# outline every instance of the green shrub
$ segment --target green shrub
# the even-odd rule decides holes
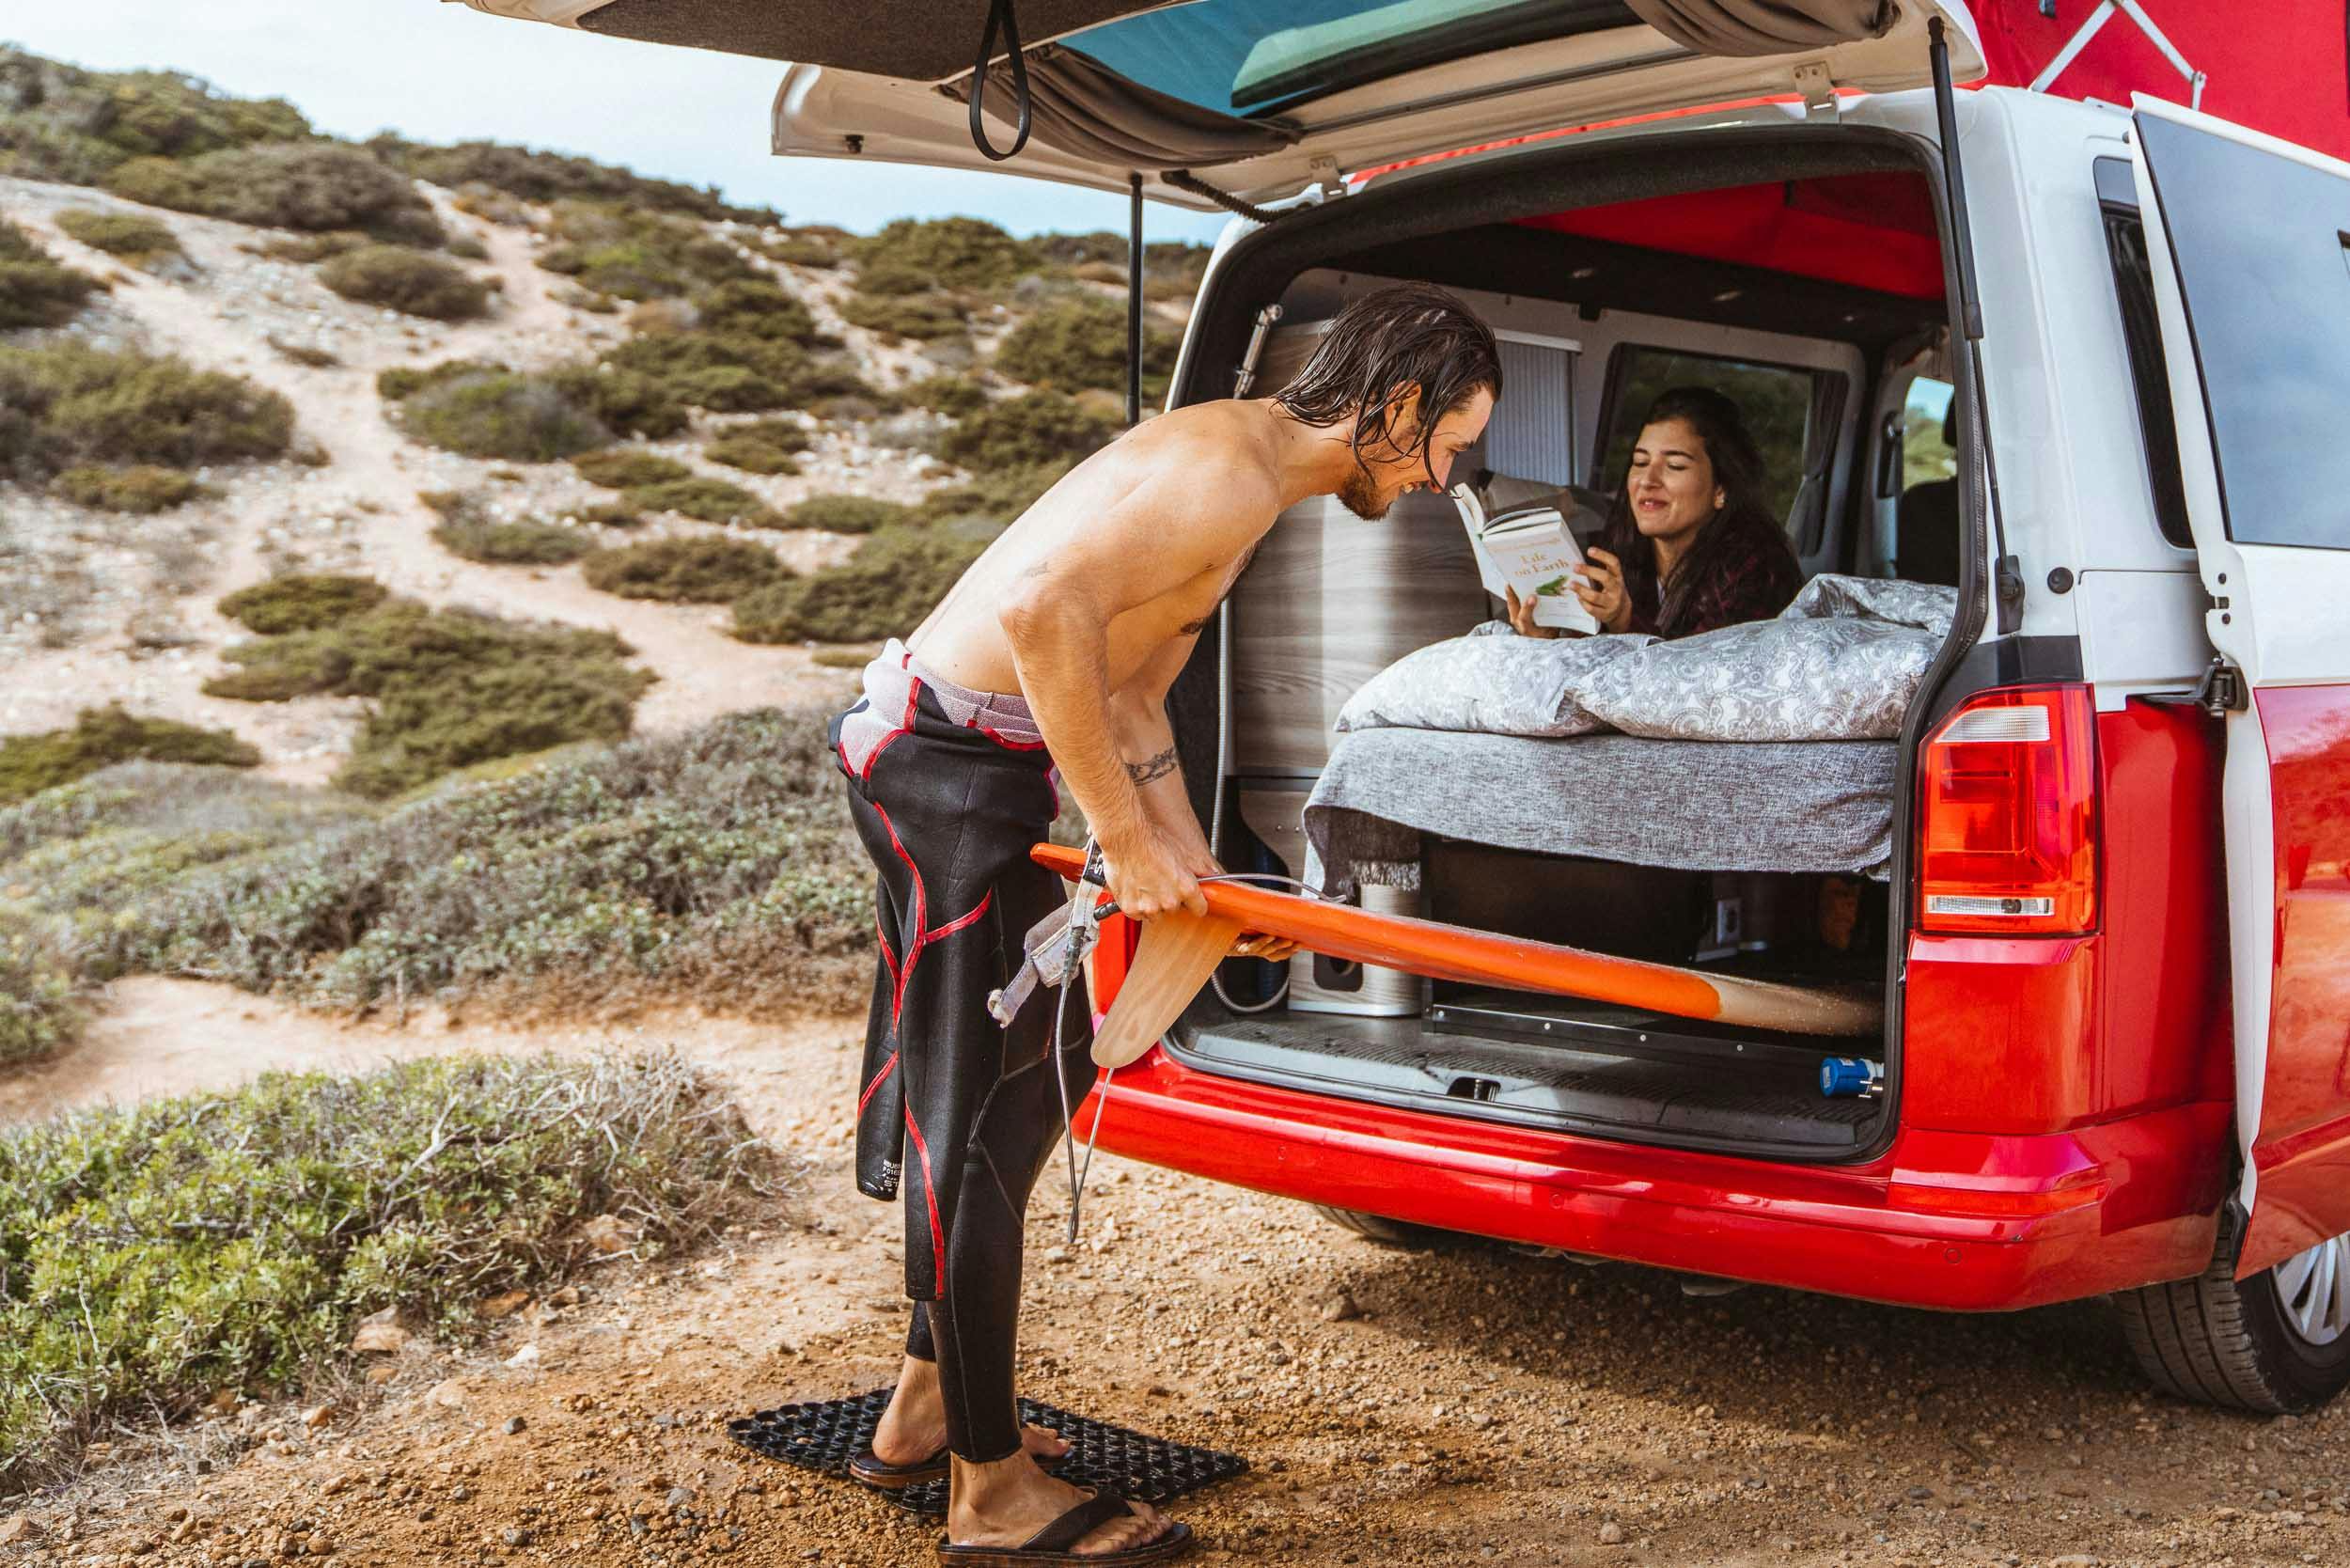
[[[637,336],[605,354],[603,364],[643,376],[678,401],[721,412],[760,412],[790,406],[794,402],[793,386],[810,365],[807,353],[789,341],[688,332]]]
[[[465,259],[480,261],[489,259],[490,254],[485,244],[479,240],[468,235],[458,235],[450,238],[445,247],[450,255]]]
[[[384,243],[439,246],[446,237],[430,206],[409,180],[356,148],[324,142],[286,142],[212,151],[191,159],[140,158],[121,165],[108,175],[105,187],[128,199],[256,226],[309,231],[357,230]]]
[[[799,299],[763,276],[728,282],[696,297],[692,302],[702,331],[717,336],[789,341],[807,347],[821,337],[813,315]]]
[[[341,1357],[360,1317],[390,1309],[456,1341],[479,1333],[476,1304],[493,1293],[542,1286],[597,1255],[582,1230],[599,1216],[622,1216],[641,1251],[654,1256],[707,1239],[758,1195],[772,1201],[782,1170],[715,1081],[672,1054],[590,1058],[446,1058],[400,1064],[354,1078],[271,1073],[243,1090],[80,1112],[0,1136],[0,1485],[13,1491],[70,1474],[75,1447],[113,1421],[187,1413],[224,1388],[287,1394]]]
[[[400,429],[411,437],[467,456],[539,463],[555,461],[606,445],[614,432],[577,398],[571,387],[556,378],[504,370],[473,368],[460,375],[441,377],[400,399],[396,405]]]
[[[826,227],[788,228],[765,238],[760,248],[772,259],[787,264],[820,269],[829,269],[838,266],[844,258],[844,247],[854,243],[847,231]]]
[[[53,492],[80,506],[143,515],[155,513],[181,505],[201,494],[204,487],[181,471],[150,465],[137,465],[126,468],[78,467],[63,471],[50,482]]]
[[[379,396],[386,402],[397,402],[421,392],[474,376],[508,373],[508,368],[500,363],[487,361],[451,360],[430,367],[392,367],[378,372],[376,384]]]
[[[755,473],[773,475],[798,473],[793,455],[807,450],[813,440],[804,429],[789,420],[761,420],[728,429],[705,446],[702,452],[707,459]]]
[[[991,400],[984,387],[978,381],[966,376],[941,374],[908,385],[904,390],[905,399],[914,405],[958,417],[968,416],[986,406]]]
[[[859,290],[870,293],[910,292],[928,288],[985,289],[1006,286],[1030,264],[1019,242],[993,224],[965,216],[938,219],[899,219],[855,245]],[[910,277],[921,280],[912,290],[898,288],[896,280]]]
[[[730,482],[698,475],[691,478],[630,488],[623,492],[624,501],[639,510],[674,512],[701,521],[758,526],[774,526],[777,515],[756,496]]]
[[[149,463],[180,467],[284,455],[291,440],[292,409],[284,398],[234,375],[195,369],[183,361],[62,342],[37,349],[0,348],[0,474],[27,478],[81,465]]]
[[[0,804],[9,804],[125,760],[139,759],[250,767],[260,762],[259,751],[228,731],[202,729],[165,719],[136,717],[116,704],[104,709],[82,709],[72,729],[0,738]]]
[[[373,609],[389,598],[389,589],[368,577],[334,573],[285,573],[228,593],[216,603],[217,611],[255,633],[267,635],[333,627]]]
[[[240,247],[250,253],[271,259],[306,264],[318,262],[376,243],[369,236],[355,230],[335,230],[323,233],[274,238],[257,244]]]
[[[655,677],[622,663],[632,650],[610,633],[520,623],[464,610],[439,610],[396,598],[336,625],[256,639],[226,650],[223,657],[238,667],[205,682],[206,694],[252,700],[281,700],[312,693],[374,698],[349,760],[334,780],[340,787],[372,798],[394,794],[461,767],[575,741],[618,739],[629,732],[634,700]]]
[[[534,521],[494,521],[474,517],[446,521],[431,529],[432,538],[445,548],[463,558],[487,564],[556,565],[577,560],[596,549],[595,537],[585,529]]]
[[[78,313],[89,294],[105,288],[98,279],[59,263],[14,225],[0,217],[0,331],[27,327],[48,327],[65,324]],[[5,136],[0,136],[0,157],[5,157]]]
[[[77,1040],[89,1016],[80,998],[81,988],[68,961],[58,953],[43,930],[0,913],[0,1069],[8,1069],[54,1055]]]
[[[317,346],[286,340],[273,335],[266,337],[269,346],[290,361],[306,368],[319,368],[337,367],[341,364],[339,357],[332,352]]]
[[[1118,432],[1114,422],[1087,413],[1075,400],[1058,392],[1041,391],[996,402],[961,421],[940,438],[940,455],[965,468],[989,470],[1037,465],[1083,457],[1106,444]]]
[[[1122,392],[1127,381],[1127,319],[1123,306],[1088,296],[1050,304],[1015,326],[999,346],[995,362],[1000,371],[1018,380],[1073,391],[1089,387]],[[1145,395],[1163,394],[1179,344],[1173,335],[1150,325],[1145,334],[1143,361]]]
[[[788,578],[790,572],[771,550],[744,541],[710,536],[660,538],[598,551],[587,557],[582,571],[589,586],[622,597],[677,603],[728,603],[757,588]]]
[[[942,339],[961,335],[965,329],[964,311],[951,296],[942,293],[915,293],[883,296],[860,292],[848,295],[839,306],[843,319],[850,323],[891,337],[923,340]]]
[[[229,98],[192,75],[152,71],[100,73],[0,46],[0,102],[8,105],[8,125],[0,136],[0,174],[81,184],[95,183],[112,167],[132,157],[157,155],[181,157],[259,141],[297,140],[312,133],[301,113],[283,101]]]
[[[534,202],[548,203],[568,199],[620,203],[626,207],[678,213],[706,221],[775,222],[772,210],[731,206],[722,201],[714,188],[703,190],[649,177],[584,158],[475,139],[442,148],[413,143],[387,133],[379,134],[364,144],[368,151],[414,178],[446,187],[479,186]]]
[[[91,938],[95,972],[195,973],[308,1002],[357,1007],[396,996],[504,994],[533,1006],[588,1008],[646,990],[670,997],[727,996],[730,1008],[782,1016],[861,1005],[871,978],[871,870],[840,804],[838,765],[824,740],[828,711],[736,713],[695,729],[579,755],[496,782],[446,785],[382,817],[172,880],[143,900],[117,902]]]
[[[733,636],[758,643],[870,641],[908,633],[945,595],[994,537],[993,529],[970,525],[887,526],[866,539],[848,561],[838,567],[758,589],[735,601]]]
[[[999,529],[1020,517],[1073,466],[1067,460],[1046,463],[983,469],[970,483],[932,492],[915,509],[921,518],[929,520],[988,522]]]
[[[557,202],[550,218],[554,243],[540,253],[540,267],[572,278],[582,288],[631,301],[683,296],[720,283],[760,276],[729,243],[711,237],[699,221],[651,212],[574,201]]]
[[[140,263],[164,256],[182,254],[182,248],[173,231],[160,221],[143,214],[102,212],[91,209],[67,209],[56,212],[55,220],[61,229],[79,243]]]
[[[321,269],[320,279],[328,289],[349,299],[433,320],[447,321],[470,320],[486,314],[491,288],[450,262],[398,245],[371,245],[337,255]]]
[[[572,466],[591,483],[613,489],[625,489],[691,478],[695,473],[688,465],[659,454],[639,449],[597,451],[573,458]]]
[[[645,522],[642,513],[635,508],[624,502],[603,502],[576,509],[575,514],[581,521],[613,528],[628,529],[639,526]]]
[[[789,528],[818,530],[844,534],[866,534],[913,517],[913,509],[901,503],[871,497],[844,494],[816,494],[806,498],[785,510],[782,525]]]

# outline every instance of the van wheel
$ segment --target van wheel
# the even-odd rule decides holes
[[[1344,1230],[1385,1247],[1408,1250],[1433,1250],[1458,1244],[1465,1239],[1459,1233],[1362,1212],[1314,1204],[1315,1211],[1327,1220]]]
[[[2229,1263],[2242,1221],[2226,1219],[2215,1262],[2199,1278],[2116,1294],[2127,1341],[2150,1380],[2170,1393],[2190,1401],[2269,1414],[2301,1412],[2324,1403],[2350,1384],[2350,1235],[2339,1236],[2238,1282]]]

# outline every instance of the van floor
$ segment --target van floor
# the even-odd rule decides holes
[[[1877,1043],[1737,1032],[1644,1011],[1545,996],[1482,991],[1441,997],[1418,1016],[1381,1018],[1287,1010],[1238,1016],[1208,998],[1194,1006],[1173,1031],[1174,1053],[1188,1065],[1218,1074],[1418,1110],[1638,1141],[1784,1152],[1791,1156],[1815,1160],[1858,1151],[1872,1140],[1884,1108],[1880,1101],[1824,1097],[1818,1086],[1820,1060],[1829,1055],[1876,1055]]]

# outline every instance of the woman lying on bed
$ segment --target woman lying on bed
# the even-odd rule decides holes
[[[1587,552],[1587,568],[1573,588],[1604,630],[1676,639],[1739,622],[1775,618],[1789,604],[1803,581],[1800,568],[1765,499],[1763,462],[1734,401],[1706,387],[1687,386],[1668,389],[1652,403],[1637,440],[1624,487],[1616,500],[1602,544]],[[1534,624],[1531,605],[1512,592],[1508,599],[1509,621],[1519,634],[1548,638],[1562,633]]]

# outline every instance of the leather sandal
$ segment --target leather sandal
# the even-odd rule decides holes
[[[1037,1568],[1041,1565],[1142,1564],[1168,1560],[1189,1550],[1197,1542],[1188,1525],[1173,1521],[1164,1534],[1143,1544],[1104,1553],[1078,1554],[1073,1548],[1097,1528],[1131,1513],[1126,1498],[1116,1493],[1101,1489],[1054,1520],[1019,1546],[958,1545],[943,1539],[938,1547],[939,1561],[969,1568]]]
[[[897,1491],[930,1482],[948,1479],[951,1468],[950,1450],[943,1447],[926,1460],[900,1466],[882,1460],[870,1445],[848,1461],[848,1474],[854,1482],[881,1491]],[[1073,1449],[1057,1455],[1030,1455],[1041,1469],[1051,1471],[1066,1462]]]

